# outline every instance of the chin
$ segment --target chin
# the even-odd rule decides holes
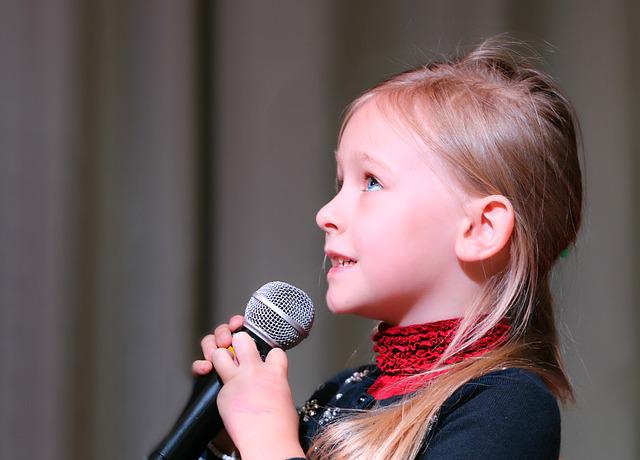
[[[357,309],[352,305],[347,304],[349,303],[333,298],[328,291],[326,298],[326,303],[329,310],[331,312],[338,315],[351,314],[358,314]]]
[[[334,314],[344,314],[349,313],[348,309],[343,306],[341,306],[332,301],[328,298],[327,297],[326,303],[329,311]]]
[[[384,319],[379,318],[380,315],[378,315],[368,309],[366,305],[360,305],[336,300],[327,295],[326,303],[329,311],[336,315],[352,315],[360,317],[379,321]]]

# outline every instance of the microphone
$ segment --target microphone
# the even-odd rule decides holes
[[[272,348],[290,349],[307,337],[314,319],[314,307],[308,295],[303,291],[285,282],[274,281],[264,285],[252,295],[246,306],[243,327],[234,332],[246,331],[255,341],[259,352],[263,360]],[[222,429],[223,425],[216,402],[217,396],[222,386],[222,382],[213,369],[209,374],[198,377],[191,396],[178,419],[169,433],[146,459],[151,460],[195,460],[200,456],[212,438]]]

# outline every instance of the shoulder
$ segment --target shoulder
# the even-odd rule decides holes
[[[550,416],[555,415],[559,416],[559,409],[556,399],[541,378],[532,372],[517,368],[507,368],[481,376],[468,382],[456,391],[445,403],[443,410],[452,409],[471,404],[479,410],[484,408],[491,409],[516,410],[511,404],[517,402],[520,409],[526,408],[544,412]]]
[[[467,383],[457,390],[443,405],[437,421],[429,437],[424,458],[444,458],[541,459],[558,458],[560,443],[560,412],[556,399],[539,377],[525,369],[509,368],[487,374]],[[457,455],[450,454],[457,451]]]
[[[373,365],[365,365],[360,367],[345,369],[321,384],[311,396],[298,410],[300,418],[299,423],[299,435],[302,447],[306,450],[313,439],[322,428],[326,424],[338,417],[354,409],[364,409],[366,405],[370,403],[373,398],[366,394],[366,390],[376,376],[377,368]]]
[[[357,367],[344,369],[333,376],[318,386],[316,390],[309,399],[318,401],[327,404],[339,392],[345,389],[345,385],[353,387],[354,390],[360,390],[364,386],[368,386],[375,377],[377,370],[376,366],[372,364],[368,364]]]

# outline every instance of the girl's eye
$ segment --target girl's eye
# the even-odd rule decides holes
[[[336,178],[335,183],[335,193],[339,193],[342,188],[343,184],[343,180]]]
[[[369,192],[377,191],[382,190],[382,186],[374,176],[370,175],[366,177],[366,191]]]

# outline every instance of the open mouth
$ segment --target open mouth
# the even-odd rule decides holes
[[[357,263],[355,260],[347,258],[339,257],[332,257],[331,259],[333,268],[334,267],[343,267],[355,265]]]

